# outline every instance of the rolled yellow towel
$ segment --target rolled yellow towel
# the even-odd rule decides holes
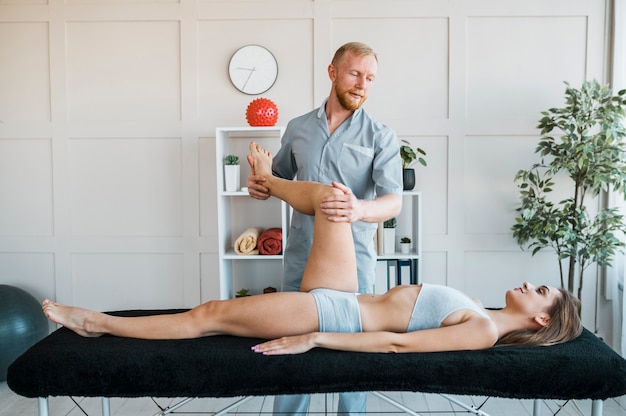
[[[234,249],[237,254],[242,255],[255,255],[259,254],[259,250],[257,248],[257,244],[258,238],[261,233],[264,229],[257,227],[252,227],[245,230],[236,240],[234,245]]]

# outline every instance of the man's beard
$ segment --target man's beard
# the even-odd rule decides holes
[[[358,102],[355,102],[350,94],[351,90],[347,90],[342,92],[337,91],[337,87],[335,87],[335,92],[338,100],[341,106],[345,109],[349,111],[354,111],[360,108],[366,100],[368,96],[362,96]],[[351,91],[354,92],[356,91]]]

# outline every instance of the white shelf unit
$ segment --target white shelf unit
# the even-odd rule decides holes
[[[416,284],[421,283],[422,273],[422,196],[421,192],[415,191],[404,191],[402,210],[396,218],[397,222],[395,237],[395,253],[378,254],[377,281],[376,293],[381,293],[396,285],[389,282],[395,278],[389,274],[393,273],[394,268],[390,266],[399,261],[410,261],[412,270],[414,275],[411,283]],[[409,253],[401,253],[400,248],[400,239],[405,236],[410,237],[412,241]],[[387,282],[386,287],[380,289],[381,282]]]
[[[262,293],[264,288],[271,286],[277,289],[281,287],[283,264],[283,255],[237,255],[234,250],[234,242],[249,227],[260,227],[264,229],[278,227],[282,229],[282,246],[285,248],[289,221],[287,204],[275,198],[262,201],[251,198],[246,191],[226,192],[224,182],[224,157],[229,154],[236,154],[240,160],[240,188],[247,186],[249,167],[246,157],[249,153],[248,145],[253,140],[274,154],[280,147],[280,140],[284,132],[284,127],[276,126],[272,127],[225,127],[216,129],[215,144],[217,193],[219,282],[221,299],[233,298],[240,289],[248,289],[252,295]]]

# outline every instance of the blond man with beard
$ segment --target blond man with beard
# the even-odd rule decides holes
[[[289,122],[281,142],[281,148],[274,158],[272,168],[275,177],[332,184],[344,192],[324,198],[320,208],[330,221],[351,223],[357,261],[359,293],[373,293],[376,257],[373,242],[377,223],[397,215],[401,209],[402,178],[398,139],[394,131],[367,114],[362,106],[377,75],[378,61],[376,53],[367,45],[357,42],[351,42],[339,47],[327,69],[331,87],[329,96],[320,107]],[[313,239],[313,217],[294,212],[284,253],[283,291],[298,291]],[[309,405],[310,396],[277,396],[274,401],[274,412],[281,415],[306,413]],[[338,413],[365,414],[365,393],[344,393],[339,396]],[[248,185],[250,196],[257,199],[267,199],[270,193],[263,184],[264,178],[250,174]]]

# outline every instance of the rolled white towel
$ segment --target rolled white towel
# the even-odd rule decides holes
[[[242,255],[255,255],[259,254],[259,249],[258,251],[257,244],[258,238],[261,233],[263,229],[259,227],[250,227],[243,232],[236,240],[234,245],[234,249],[237,254]]]

